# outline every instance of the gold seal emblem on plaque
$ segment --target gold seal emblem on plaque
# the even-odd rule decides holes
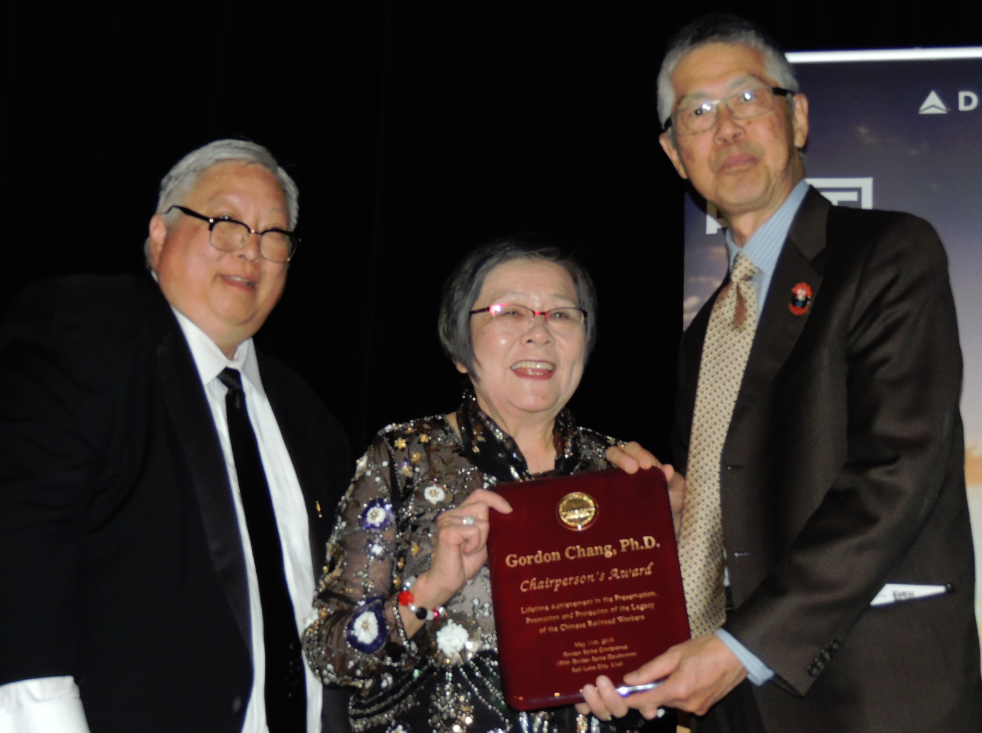
[[[597,518],[598,509],[596,501],[588,494],[581,492],[573,492],[564,496],[557,505],[557,514],[561,523],[571,529],[581,531],[589,527]]]

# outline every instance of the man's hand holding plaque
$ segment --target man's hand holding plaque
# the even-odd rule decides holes
[[[661,707],[672,707],[702,715],[747,676],[747,670],[721,639],[713,634],[707,634],[684,642],[673,647],[635,670],[624,675],[625,685],[640,686],[656,681],[661,681],[654,689],[638,692],[626,697],[619,692],[609,678],[599,676],[595,685],[589,684],[583,687],[584,703],[577,703],[577,710],[582,713],[592,712],[598,718],[623,717],[630,708],[638,709],[647,720],[656,717]]]

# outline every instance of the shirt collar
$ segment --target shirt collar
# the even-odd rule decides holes
[[[227,358],[215,342],[187,317],[175,308],[171,306],[187,342],[203,385],[207,385],[213,380],[226,368],[237,369],[264,398],[265,395],[260,376],[257,358],[252,338],[247,339],[237,347],[232,359]]]
[[[729,228],[725,233],[731,272],[736,255],[741,253],[746,257],[761,271],[770,275],[773,271],[795,216],[808,192],[809,185],[803,178],[792,190],[787,198],[775,213],[751,235],[743,247],[738,246],[733,239]]]

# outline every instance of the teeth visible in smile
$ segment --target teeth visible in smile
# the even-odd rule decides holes
[[[244,283],[250,286],[254,285],[253,281],[247,279],[242,277],[229,275],[225,277],[230,280]]]
[[[556,366],[548,362],[541,361],[523,360],[511,366],[511,370],[526,369],[542,370],[552,372]]]

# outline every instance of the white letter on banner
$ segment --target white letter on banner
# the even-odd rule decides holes
[[[970,111],[975,109],[978,105],[979,100],[977,95],[970,91],[959,91],[958,96],[958,107],[959,111]]]

